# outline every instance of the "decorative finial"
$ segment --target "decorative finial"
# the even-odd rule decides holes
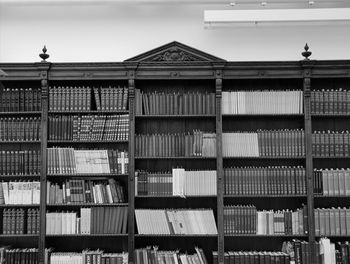
[[[309,56],[310,57],[312,53],[313,52],[309,51],[309,47],[307,43],[306,43],[304,47],[304,50],[306,50],[301,53],[303,57],[305,57],[304,61],[305,60],[309,60]]]
[[[46,62],[46,58],[47,60],[49,58],[49,54],[46,54],[47,51],[46,46],[45,44],[43,50],[42,48],[43,53],[40,53],[39,56],[42,60],[42,62]]]

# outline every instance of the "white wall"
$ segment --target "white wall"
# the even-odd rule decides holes
[[[169,42],[175,40],[222,58],[233,61],[264,60],[298,60],[302,58],[300,53],[307,41],[313,53],[312,59],[350,59],[350,25],[337,26],[255,27],[211,29],[205,29],[203,22],[203,12],[206,8],[215,9],[222,8],[214,5],[207,6],[201,5],[166,5],[156,4],[152,5],[134,4],[78,5],[13,5],[0,3],[0,62],[32,62],[41,60],[37,57],[45,43],[51,56],[49,61],[58,62],[121,61]]]

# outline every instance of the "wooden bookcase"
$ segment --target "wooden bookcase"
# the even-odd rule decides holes
[[[318,158],[312,156],[312,131],[317,130],[349,130],[348,114],[311,114],[311,90],[334,89],[342,88],[348,91],[350,84],[350,61],[319,61],[304,59],[297,61],[265,62],[229,62],[176,42],[172,42],[123,62],[113,63],[52,63],[44,60],[38,63],[1,63],[0,68],[9,75],[0,79],[1,83],[6,87],[36,87],[41,89],[42,109],[40,113],[0,113],[0,117],[15,116],[41,115],[41,141],[37,143],[25,143],[24,147],[41,149],[41,175],[40,232],[39,236],[12,235],[8,236],[0,235],[2,244],[10,244],[16,247],[39,247],[40,263],[43,263],[45,247],[53,247],[57,250],[64,251],[82,250],[84,248],[99,248],[108,251],[129,251],[129,263],[134,263],[134,249],[151,245],[159,245],[160,249],[179,249],[184,252],[192,252],[195,246],[203,247],[208,261],[212,261],[211,251],[217,251],[219,264],[223,264],[225,250],[270,250],[279,251],[283,241],[299,238],[308,241],[310,245],[310,263],[315,263],[315,237],[313,208],[350,206],[349,199],[340,196],[326,197],[314,194],[313,168],[343,168],[350,167],[345,157]],[[113,176],[122,182],[127,196],[128,218],[128,235],[77,236],[46,236],[45,212],[49,209],[58,210],[74,210],[71,205],[53,206],[46,205],[46,183],[48,179],[60,181],[60,176],[54,177],[47,175],[47,159],[46,148],[54,146],[77,146],[99,148],[112,146],[127,148],[129,152],[129,176]],[[119,86],[127,86],[129,90],[128,112],[129,116],[129,142],[87,142],[79,143],[48,140],[48,119],[50,115],[72,115],[70,112],[54,113],[48,112],[48,88],[55,85],[72,86]],[[308,209],[308,234],[299,236],[229,235],[224,235],[224,205],[255,205],[259,209],[293,209],[300,208],[301,204],[306,204]],[[267,195],[263,196],[245,195],[224,195],[225,184],[223,169],[232,166],[302,166],[306,169],[307,195]],[[305,133],[305,156],[297,157],[226,158],[222,154],[222,133],[236,131],[255,131],[259,129],[303,129]],[[161,197],[135,196],[135,171],[139,170],[160,171],[169,170],[180,165],[187,169],[212,169],[217,171],[217,196],[209,197],[192,197],[182,198],[170,196]],[[218,232],[218,236],[180,236],[138,235],[135,217],[135,208],[209,208],[214,210]],[[135,135],[145,133],[177,133],[188,132],[194,129],[216,132],[216,146],[217,156],[213,158],[172,157],[162,158],[135,157]],[[304,114],[282,115],[221,115],[222,91],[247,90],[266,90],[303,90]],[[215,94],[216,115],[160,116],[156,115],[140,116],[135,114],[135,88],[147,92],[160,91],[181,93],[195,91],[207,91]],[[22,144],[18,142],[0,142],[1,150],[9,148],[22,148]],[[348,237],[330,236],[332,242],[343,241]],[[1,176],[1,180],[18,179],[26,177]],[[94,114],[93,110],[85,114]],[[1,210],[8,206],[1,206]]]

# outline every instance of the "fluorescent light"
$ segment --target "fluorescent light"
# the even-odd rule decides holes
[[[256,25],[256,24],[288,22],[288,23],[301,22],[305,23],[310,22],[339,22],[350,21],[350,8],[323,8],[313,9],[274,9],[252,10],[204,10],[204,22],[206,26],[232,24],[249,24]]]
[[[8,75],[8,73],[7,75],[4,71],[0,69],[0,77],[4,77]]]

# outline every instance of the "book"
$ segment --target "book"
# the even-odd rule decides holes
[[[216,137],[215,133],[204,133],[198,130],[194,130],[192,134],[188,133],[172,134],[149,134],[145,135],[143,134],[135,135],[135,156],[138,157],[196,157],[194,156],[203,157],[216,157]]]
[[[46,212],[46,234],[51,235],[65,235],[79,234],[83,235],[96,234],[127,234],[127,207],[81,207],[80,211],[64,212]],[[110,223],[110,219],[112,219],[111,225],[106,225],[106,223]],[[116,217],[119,215],[123,217]]]
[[[293,211],[291,210],[280,210],[276,211],[270,210],[258,211],[255,206],[247,205],[230,205],[224,207],[224,234],[246,234],[269,235],[302,235],[307,233],[304,229],[307,219],[304,212],[304,208]]]
[[[259,130],[256,132],[227,132],[222,134],[223,148],[223,157],[270,157],[268,156],[300,157],[305,155],[304,131],[301,129],[294,129],[292,130]]]
[[[198,234],[213,235],[217,234],[217,229],[212,209],[140,209],[136,209],[135,213],[137,228],[139,234],[184,234],[182,235]],[[155,221],[159,224],[154,225]]]
[[[135,195],[166,196],[164,195],[183,196],[216,195],[217,190],[216,177],[217,179],[216,171],[205,170],[195,171],[189,171],[179,168],[174,168],[171,173],[162,173],[164,172],[151,173],[144,171],[137,171],[135,174]]]
[[[281,114],[303,114],[303,91],[271,91],[265,90],[263,91],[226,91],[222,92],[222,115],[244,115]]]
[[[101,150],[85,150],[70,148],[63,148],[56,147],[52,148],[48,148],[48,174],[53,175],[58,174],[62,175],[81,174],[128,174],[128,164],[129,166],[128,154],[126,151],[101,149]],[[124,158],[118,158],[119,155]]]
[[[84,203],[88,204],[90,203],[101,204],[106,203],[110,204],[115,203],[121,203],[125,202],[124,192],[125,192],[121,184],[117,181],[111,178],[112,179],[100,180],[94,180],[72,179],[66,180],[60,183],[52,183],[51,181],[47,181],[47,204],[61,204]]]
[[[28,209],[18,208],[20,209],[14,208],[4,208],[2,216],[2,234],[8,235],[21,234],[39,234],[39,209]]]
[[[48,120],[49,134],[48,140],[62,140],[85,141],[117,141],[128,140],[129,134],[129,115],[80,115],[82,116],[72,115],[67,116],[61,115],[50,115]]]
[[[165,92],[155,91],[151,93],[149,92],[143,92],[137,88],[135,91],[135,96],[136,114],[139,115],[215,115],[215,93],[191,92],[187,92],[182,94],[178,93]]]

